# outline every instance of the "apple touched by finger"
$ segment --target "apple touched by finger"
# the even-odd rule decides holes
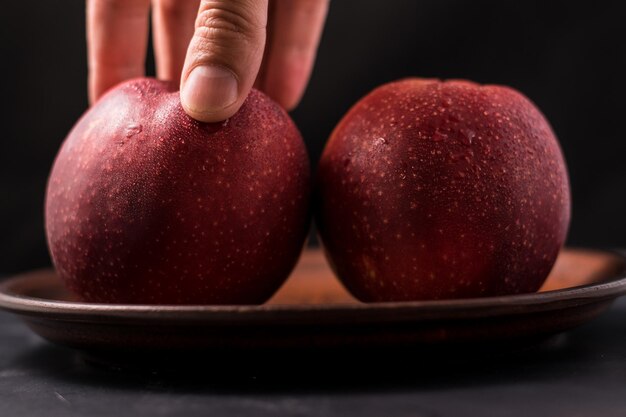
[[[310,169],[305,146],[296,127],[284,110],[262,93],[253,90],[238,113],[222,123],[204,124],[191,119],[182,109],[177,89],[171,84],[151,79],[138,79],[124,83],[110,91],[81,118],[67,137],[56,159],[49,179],[46,202],[46,225],[49,248],[58,273],[71,290],[86,301],[115,303],[198,304],[234,304],[261,303],[268,299],[285,280],[299,257],[309,226]]]

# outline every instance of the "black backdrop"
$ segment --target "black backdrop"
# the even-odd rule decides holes
[[[292,114],[304,136],[315,163],[333,126],[355,101],[380,83],[408,76],[473,79],[480,82],[507,84],[519,89],[536,102],[550,120],[562,144],[569,165],[574,203],[569,244],[591,246],[626,246],[626,146],[624,120],[626,89],[623,78],[626,73],[626,1],[530,1],[396,0],[334,0],[332,4],[313,79],[302,103]],[[54,156],[64,136],[86,107],[86,74],[84,32],[84,2],[79,0],[47,1],[4,2],[0,11],[0,72],[1,76],[0,149],[0,273],[10,273],[49,264],[43,227],[43,201],[46,178]]]

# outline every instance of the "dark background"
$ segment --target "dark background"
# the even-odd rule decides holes
[[[312,159],[315,163],[333,126],[356,100],[381,83],[408,76],[473,79],[480,82],[508,84],[524,92],[544,111],[561,141],[569,167],[574,203],[569,244],[591,246],[626,246],[626,146],[624,120],[626,89],[623,79],[626,69],[626,1],[500,1],[429,0],[359,1],[333,0],[316,68],[304,100],[293,115],[309,147]],[[67,132],[86,107],[86,72],[83,0],[4,2],[0,14],[0,74],[2,79],[0,125],[0,275],[49,264],[43,227],[43,202],[46,178],[56,152]]]

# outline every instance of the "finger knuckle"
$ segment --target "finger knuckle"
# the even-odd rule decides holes
[[[265,30],[265,26],[260,23],[251,13],[247,13],[240,7],[235,7],[235,2],[219,2],[219,4],[209,4],[212,2],[205,2],[206,7],[202,7],[198,15],[196,23],[196,34],[199,36],[212,39],[255,39],[260,32]]]

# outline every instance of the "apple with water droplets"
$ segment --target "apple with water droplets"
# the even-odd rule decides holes
[[[356,103],[335,128],[322,155],[316,178],[316,220],[327,256],[336,273],[353,295],[364,301],[394,301],[463,298],[536,292],[546,279],[564,242],[570,218],[570,195],[566,166],[557,140],[548,122],[535,105],[519,92],[505,86],[479,85],[471,82],[406,79],[381,86]]]
[[[204,124],[189,118],[181,107],[178,90],[171,84],[151,79],[136,79],[114,88],[85,113],[69,134],[57,155],[48,183],[46,202],[46,225],[49,248],[58,273],[70,289],[85,301],[116,303],[199,304],[236,304],[261,303],[268,299],[289,275],[301,251],[309,226],[310,168],[305,147],[297,128],[283,109],[260,92],[253,90],[238,113],[223,123]]]

